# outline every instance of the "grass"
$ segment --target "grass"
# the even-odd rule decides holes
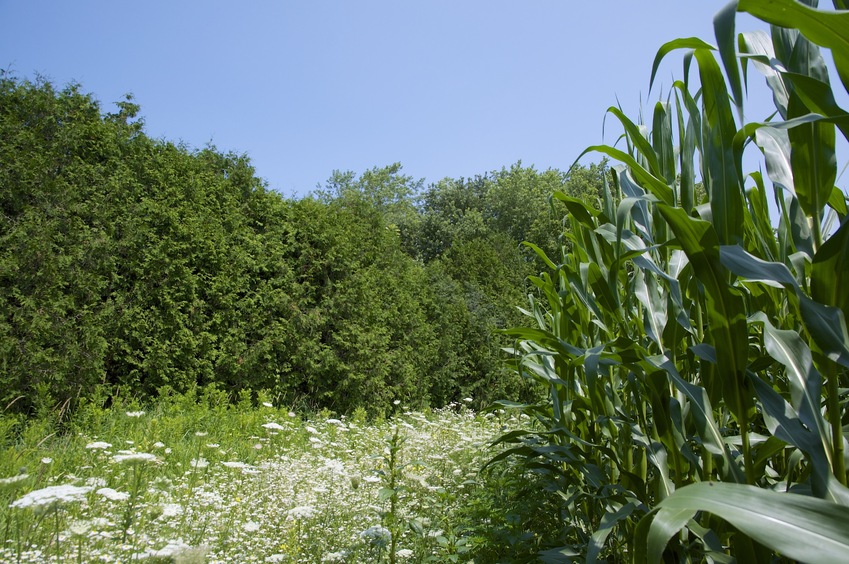
[[[505,475],[484,478],[479,469],[496,451],[487,446],[504,428],[521,422],[503,413],[477,414],[461,404],[426,413],[406,411],[400,404],[394,417],[369,422],[361,412],[347,418],[325,413],[306,415],[263,401],[255,408],[246,400],[234,407],[215,389],[203,395],[169,396],[150,406],[119,402],[107,410],[87,402],[68,419],[60,420],[58,411],[25,421],[8,415],[1,417],[0,498],[0,562],[174,561],[181,562],[467,562],[484,553],[491,562],[516,549],[517,541],[534,537],[517,523],[511,528],[508,517],[488,517],[496,501],[504,501]],[[520,476],[507,481],[520,484]]]

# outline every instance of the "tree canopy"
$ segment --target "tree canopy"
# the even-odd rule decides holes
[[[334,172],[324,187],[303,199],[286,199],[257,177],[248,157],[207,147],[199,150],[147,136],[132,97],[118,103],[118,112],[104,113],[99,102],[77,84],[58,89],[46,81],[29,82],[3,74],[0,83],[0,283],[0,401],[23,411],[76,399],[98,386],[146,396],[213,384],[229,391],[267,390],[281,400],[345,412],[361,405],[382,412],[398,399],[411,406],[441,405],[470,395],[481,403],[503,395],[521,396],[524,384],[501,364],[504,339],[492,331],[521,322],[513,306],[526,298],[526,278],[540,269],[537,259],[520,245],[526,238],[549,250],[558,247],[559,220],[547,200],[553,191],[578,186],[585,197],[596,197],[601,174],[596,167],[566,173],[514,166],[470,179],[445,179],[430,185],[403,175],[400,163],[363,172]],[[576,173],[591,179],[589,186],[574,181]]]

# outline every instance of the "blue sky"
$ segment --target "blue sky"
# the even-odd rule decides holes
[[[210,141],[220,150],[249,154],[260,177],[287,196],[306,194],[338,169],[356,172],[401,161],[406,174],[432,182],[445,177],[473,176],[521,161],[538,169],[567,168],[587,145],[601,143],[605,110],[618,101],[631,116],[646,102],[651,63],[660,44],[677,37],[698,36],[713,43],[712,17],[725,1],[665,0],[620,1],[388,0],[338,0],[221,2],[205,0],[88,1],[0,0],[0,65],[23,79],[40,73],[59,86],[76,80],[111,112],[124,93],[133,93],[142,110],[148,135],[201,147]],[[672,53],[659,75],[666,85],[681,74],[681,55]],[[743,16],[737,30],[753,30],[757,24]],[[609,119],[606,142],[615,142],[615,124]]]

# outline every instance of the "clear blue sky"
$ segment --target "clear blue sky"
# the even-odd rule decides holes
[[[388,0],[218,1],[202,0],[88,1],[0,0],[0,65],[23,79],[41,74],[60,86],[74,80],[101,101],[105,112],[126,93],[135,94],[149,135],[200,147],[211,141],[219,150],[249,154],[259,176],[285,195],[305,195],[337,169],[357,172],[401,161],[406,174],[431,182],[446,177],[472,176],[522,161],[539,169],[568,167],[586,146],[601,142],[605,110],[618,102],[633,116],[646,99],[652,59],[662,43],[678,37],[697,36],[713,43],[712,17],[725,1],[667,0],[620,1]],[[681,76],[681,54],[672,54],[659,75],[664,85]],[[606,142],[615,142],[615,123],[609,119]],[[752,30],[756,23],[744,17],[737,30]]]

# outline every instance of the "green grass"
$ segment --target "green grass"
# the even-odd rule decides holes
[[[480,468],[496,452],[487,445],[507,426],[522,425],[520,420],[503,413],[477,414],[460,404],[428,413],[408,412],[400,404],[394,417],[368,422],[362,414],[336,418],[327,413],[304,415],[270,403],[229,405],[215,389],[199,398],[194,395],[169,397],[147,406],[120,402],[106,410],[87,402],[69,419],[59,421],[59,411],[26,421],[8,415],[0,416],[0,562],[82,561],[375,562],[469,562],[476,554],[490,562],[521,551],[534,552],[532,522],[492,506],[517,507],[521,476],[506,473],[481,475]],[[31,502],[32,493],[56,486],[74,486],[67,500]]]

